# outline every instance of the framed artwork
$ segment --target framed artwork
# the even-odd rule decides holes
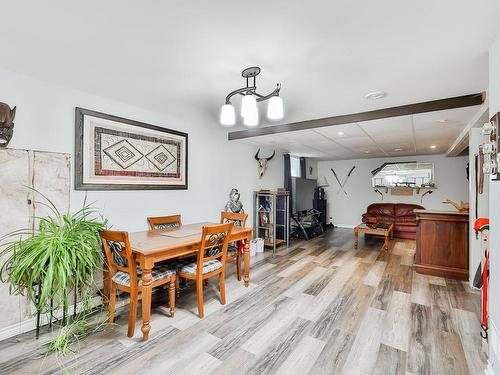
[[[75,190],[136,190],[159,189],[188,189],[188,135],[185,133],[135,121],[76,107],[75,118]]]

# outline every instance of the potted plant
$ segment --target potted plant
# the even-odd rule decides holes
[[[66,317],[70,291],[74,290],[78,292],[83,308],[71,324],[60,331],[60,335],[68,336],[68,330],[72,331],[75,326],[82,328],[82,319],[88,316],[89,300],[91,296],[88,292],[94,286],[94,277],[97,270],[102,269],[103,262],[99,236],[98,232],[106,226],[106,221],[99,216],[97,210],[90,205],[84,204],[83,208],[72,214],[61,213],[53,203],[41,193],[37,192],[43,197],[46,202],[36,202],[44,205],[50,209],[50,216],[41,218],[36,218],[39,222],[38,228],[34,231],[30,229],[21,229],[10,233],[0,240],[0,244],[5,247],[0,253],[1,258],[7,257],[0,269],[0,279],[9,284],[9,293],[27,296],[34,305],[38,313],[46,313],[53,310],[62,308]],[[57,351],[59,347],[52,344],[48,348]],[[74,338],[81,337],[82,332],[80,328]],[[72,340],[64,338],[65,343]]]

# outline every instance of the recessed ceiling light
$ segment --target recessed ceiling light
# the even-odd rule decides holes
[[[369,154],[371,152],[369,151],[364,151],[365,154]]]
[[[435,149],[436,147],[436,145],[431,145],[430,147],[431,149]]]
[[[440,120],[436,120],[436,122],[441,123],[445,123],[449,121],[446,119],[438,119]]]
[[[343,134],[345,133],[341,131],[337,133],[339,136],[345,135]]]
[[[382,91],[372,91],[374,92],[370,92],[365,95],[365,98],[370,100],[374,100],[384,98],[387,94],[386,92]]]
[[[395,148],[394,151],[398,152],[403,151],[403,148]]]

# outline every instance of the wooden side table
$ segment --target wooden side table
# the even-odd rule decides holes
[[[358,246],[359,233],[369,234],[373,235],[384,236],[384,249],[388,251],[389,244],[389,240],[393,238],[393,232],[394,224],[390,224],[387,228],[382,227],[376,228],[372,228],[363,223],[359,225],[354,228],[354,246],[356,250]]]

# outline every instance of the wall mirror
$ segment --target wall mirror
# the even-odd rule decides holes
[[[372,172],[372,187],[398,187],[431,188],[435,187],[434,178],[434,164],[425,162],[400,162],[396,163],[386,163]]]

